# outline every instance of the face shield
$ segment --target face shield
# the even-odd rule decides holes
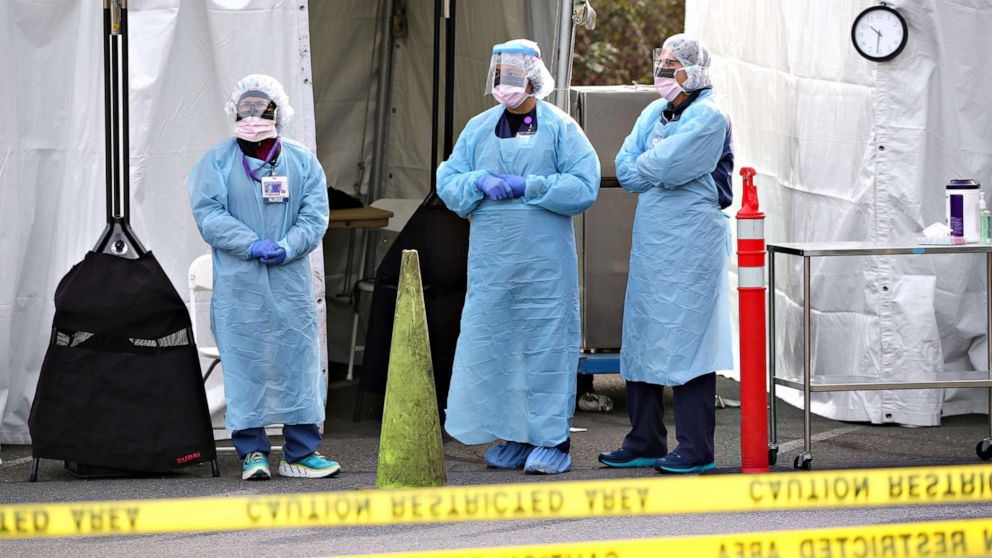
[[[276,106],[268,96],[263,93],[255,91],[249,91],[242,95],[236,106],[237,115],[235,120],[251,117],[257,117],[272,120],[276,120]]]
[[[661,48],[655,48],[653,59],[653,74],[654,78],[675,78],[675,74],[681,64],[674,58],[665,55],[665,49]]]
[[[495,86],[501,86],[505,89],[509,88],[513,91],[525,92],[528,84],[528,73],[526,67],[525,55],[516,53],[501,53],[493,55],[488,76],[486,82],[485,94],[490,94]]]
[[[502,86],[499,90],[509,94],[526,94],[542,100],[553,92],[555,85],[554,80],[542,60],[539,46],[535,42],[524,39],[517,39],[493,46],[490,68],[485,84],[484,94],[491,94],[494,86]],[[526,93],[527,85],[530,85],[531,91]]]

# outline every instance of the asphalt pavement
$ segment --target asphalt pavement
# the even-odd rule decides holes
[[[266,530],[229,533],[198,533],[143,536],[6,541],[0,544],[0,556],[156,556],[248,555],[313,556],[599,540],[747,532],[966,518],[992,518],[992,505],[951,505],[694,515],[678,514],[679,502],[672,501],[672,516],[507,522],[480,522],[436,525]],[[220,454],[221,478],[212,478],[209,465],[194,466],[172,474],[141,478],[85,480],[77,479],[58,462],[42,460],[37,484],[27,482],[31,463],[29,446],[3,446],[0,452],[0,503],[16,503],[243,495],[373,488],[378,454],[378,419],[382,397],[367,395],[362,421],[352,422],[356,385],[345,382],[332,383],[325,439],[320,452],[342,463],[343,473],[334,479],[289,479],[277,477],[265,482],[240,481],[240,465],[234,453]],[[813,422],[814,470],[979,463],[974,447],[989,431],[987,415],[946,416],[939,428],[909,428],[838,422],[816,417]],[[626,414],[623,381],[615,375],[596,376],[596,390],[615,399],[612,412],[576,413],[572,443],[573,471],[558,477],[529,476],[520,472],[487,469],[482,459],[487,446],[466,446],[451,440],[444,442],[448,484],[459,485],[651,477],[658,473],[642,469],[616,470],[603,468],[596,460],[598,452],[618,448],[629,425]],[[733,406],[716,410],[716,474],[735,474],[740,464],[739,409]],[[791,471],[793,457],[802,450],[802,412],[783,403],[779,407],[779,436],[782,449],[775,470]],[[739,397],[737,383],[720,378],[717,392],[732,405]],[[675,447],[674,434],[670,426],[670,447]],[[672,425],[669,398],[667,424]]]

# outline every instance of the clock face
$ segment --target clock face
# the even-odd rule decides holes
[[[905,46],[907,38],[907,28],[904,20],[895,10],[882,6],[877,6],[868,9],[861,13],[855,21],[852,31],[852,37],[855,47],[862,56],[874,61],[884,61],[894,58]]]

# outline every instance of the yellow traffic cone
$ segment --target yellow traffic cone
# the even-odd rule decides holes
[[[416,250],[403,250],[391,344],[386,391],[381,431],[376,486],[382,488],[422,487],[441,486],[446,484],[440,421],[436,404],[436,396],[418,254]]]

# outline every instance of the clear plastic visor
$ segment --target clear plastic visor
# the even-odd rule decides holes
[[[675,72],[683,66],[679,61],[672,57],[670,53],[662,48],[655,48],[653,58],[653,76],[656,78],[666,77],[671,78],[675,78]]]
[[[256,117],[273,116],[275,112],[275,106],[271,100],[259,97],[243,97],[236,105],[237,114],[238,118]]]
[[[521,91],[525,91],[529,80],[525,67],[523,55],[515,53],[493,55],[486,83],[484,94],[490,94],[494,87],[500,85],[512,87]]]

